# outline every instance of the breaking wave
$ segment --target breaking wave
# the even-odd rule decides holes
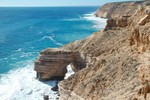
[[[105,19],[98,17],[95,16],[94,13],[89,13],[91,14],[84,14],[83,18],[87,20],[92,21],[94,23],[93,27],[97,29],[101,29],[105,27],[106,25],[106,23],[107,19]]]
[[[33,66],[32,62],[26,62],[29,63],[26,67],[16,69],[11,71],[6,74],[1,74],[0,77],[0,92],[1,100],[43,100],[43,95],[49,95],[50,100],[57,100],[57,93],[50,89],[56,85],[56,81],[53,81],[41,82],[36,79],[36,73],[37,72],[33,71]],[[65,77],[66,80],[70,75],[74,74],[74,72],[72,70],[70,65],[69,64],[67,68],[68,72]]]
[[[56,85],[56,81],[49,81],[44,83],[37,80],[36,79],[35,74],[36,76],[36,72],[34,71],[33,70],[33,65],[31,64],[29,64],[25,67],[14,70],[11,71],[6,74],[1,74],[0,77],[0,92],[1,100],[43,100],[43,95],[49,95],[51,99],[52,100],[56,100],[57,96],[57,94],[55,92],[51,91],[51,88]]]
[[[63,46],[64,45],[58,42],[54,39],[54,36],[45,36],[40,40],[49,39],[55,44],[59,46]]]

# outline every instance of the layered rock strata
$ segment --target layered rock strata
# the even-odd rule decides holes
[[[150,52],[150,45],[149,47],[150,39],[150,28],[149,13],[150,7],[147,2],[141,3],[143,2],[134,2],[130,4],[135,6],[132,8],[130,7],[128,8],[129,5],[124,5],[124,10],[117,7],[110,11],[109,6],[103,6],[106,8],[108,7],[108,11],[105,13],[113,12],[109,16],[105,16],[101,13],[96,16],[100,16],[110,18],[107,22],[106,28],[103,30],[95,33],[83,40],[73,42],[63,47],[63,48],[68,49],[73,51],[74,50],[78,51],[82,53],[86,62],[87,67],[77,72],[73,75],[67,79],[60,82],[59,85],[60,100],[141,100],[150,99],[150,74],[149,76],[150,70],[149,66],[150,58],[149,54]],[[123,13],[126,14],[126,11],[131,11],[128,16],[124,19],[119,19],[124,17]],[[103,11],[103,7],[98,11]],[[114,13],[119,13],[115,15]],[[115,16],[119,16],[118,18]]]
[[[98,9],[95,14],[97,17],[107,18],[108,19],[112,19],[119,18],[123,16],[124,17],[129,17],[133,15],[133,12],[134,14],[139,7],[138,5],[144,3],[141,1],[135,2],[131,2],[129,1],[127,2],[122,2],[108,3]]]
[[[62,81],[58,84],[59,88],[60,100],[141,100],[150,99],[150,93],[149,95],[150,89],[150,49],[150,4],[147,0],[143,3],[142,1],[138,2],[110,3],[105,5],[102,8],[97,10],[96,15],[98,17],[102,17],[108,19],[106,27],[103,30],[96,32],[90,36],[80,41],[75,41],[66,45],[60,48],[63,50],[68,50],[72,52],[72,53],[77,51],[79,53],[75,55],[77,56],[73,56],[74,60],[72,60],[74,68],[78,69],[76,73],[68,78]],[[41,69],[40,68],[39,73]]]
[[[61,78],[63,79],[65,75],[67,72],[67,71],[66,67],[70,64],[72,65],[72,69],[76,72],[79,70],[80,70],[85,67],[85,66],[79,54],[79,52],[73,52],[70,50],[61,49],[57,48],[50,48],[45,50],[44,49],[41,53],[40,51],[40,55],[38,59],[38,60],[35,61],[35,65],[34,69],[37,73],[37,78],[40,80],[46,80],[50,79]]]
[[[62,79],[65,75],[67,71],[66,67],[68,66],[72,59],[71,55],[73,55],[73,53],[71,51],[67,50],[67,51],[56,49],[47,49],[45,50],[41,52],[40,51],[40,55],[38,59],[38,60],[35,61],[35,65],[34,69],[37,73],[37,75],[38,79],[43,80],[52,79],[50,78],[62,77]]]

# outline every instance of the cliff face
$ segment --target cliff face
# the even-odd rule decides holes
[[[124,16],[125,17],[129,17],[133,15],[134,12],[135,14],[135,12],[138,8],[137,4],[138,5],[142,3],[143,2],[138,1],[140,2],[120,2],[112,3],[108,3],[98,9],[95,14],[97,17],[108,18],[109,19],[113,18],[113,19]]]
[[[83,69],[77,72],[73,75],[67,79],[60,82],[59,85],[60,100],[133,100],[131,99],[138,100],[144,100],[144,96],[141,95],[144,94],[144,95],[150,91],[149,80],[150,82],[150,66],[149,68],[150,62],[150,45],[149,47],[150,39],[150,8],[149,4],[145,2],[143,3],[135,3],[129,2],[131,3],[117,3],[118,7],[114,7],[115,3],[107,4],[97,11],[96,15],[101,17],[108,18],[112,18],[107,21],[107,25],[105,29],[95,33],[83,40],[73,42],[61,48],[66,49],[73,51],[79,51],[86,64],[86,68]],[[150,98],[149,93],[146,99],[149,100]]]
[[[37,78],[40,80],[45,80],[57,77],[64,78],[65,75],[67,71],[66,67],[67,67],[72,60],[72,57],[71,57],[73,54],[74,53],[68,50],[52,49],[47,49],[41,52],[40,53],[39,59],[35,61],[35,65],[34,69],[37,73]]]
[[[50,48],[46,49],[41,52],[40,51],[40,55],[39,57],[35,62],[34,70],[37,72],[37,78],[40,80],[45,80],[54,79],[56,78],[63,79],[65,75],[67,72],[67,71],[66,67],[70,64],[72,65],[72,69],[76,72],[80,70],[86,66],[83,60],[80,56],[79,52],[74,51],[74,52],[70,50],[55,48]]]

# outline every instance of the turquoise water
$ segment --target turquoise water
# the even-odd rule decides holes
[[[24,66],[26,65],[25,61],[34,59],[38,56],[38,52],[48,47],[59,47],[72,41],[82,39],[88,36],[93,32],[97,31],[96,27],[91,27],[95,24],[93,22],[88,20],[83,17],[87,16],[84,14],[92,13],[96,11],[97,7],[50,7],[48,8],[0,8],[0,74],[5,73],[12,69]],[[22,66],[19,65],[21,64]]]
[[[38,56],[39,52],[44,49],[50,47],[59,47],[64,45],[75,40],[79,40],[84,38],[88,36],[94,32],[99,30],[105,26],[105,20],[99,18],[95,18],[92,14],[96,11],[97,7],[54,7],[36,8],[29,8],[0,8],[0,91],[0,96],[2,100],[41,100],[37,97],[41,95],[45,92],[40,88],[46,88],[46,86],[36,80],[34,80],[35,74],[33,70],[33,65],[34,61]],[[23,97],[25,99],[20,99]]]

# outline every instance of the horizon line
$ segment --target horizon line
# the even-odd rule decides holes
[[[45,5],[41,6],[43,5],[39,6],[41,5],[37,6],[20,6],[16,5],[18,6],[0,6],[1,7],[93,7],[102,6],[100,5],[74,5],[70,6],[68,5],[64,6],[66,5],[62,6],[64,5],[58,6],[60,5],[52,6],[43,6]]]

